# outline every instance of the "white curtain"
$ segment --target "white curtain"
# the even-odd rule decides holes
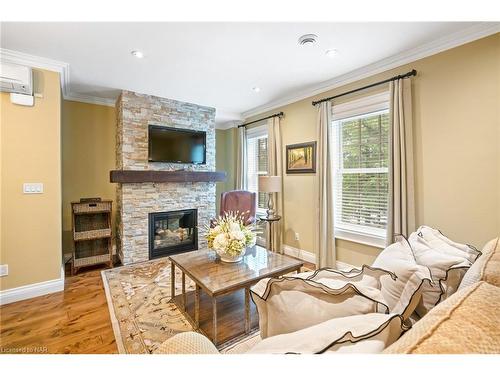
[[[282,185],[281,188],[282,193],[273,193],[273,201],[275,205],[276,214],[282,216],[280,221],[273,223],[273,243],[271,248],[280,253],[282,253],[282,230],[284,217],[283,206],[283,171],[282,148],[280,122],[280,116],[269,118],[267,123],[268,129],[268,175],[273,176],[281,176]]]
[[[413,160],[412,110],[411,95],[411,79],[399,79],[390,83],[390,115],[389,150],[389,203],[388,207],[387,244],[393,243],[395,235],[401,234],[407,237],[415,228],[414,183]]]
[[[318,151],[317,159],[318,181],[317,196],[318,194],[317,211],[318,217],[317,234],[317,256],[316,263],[317,267],[336,267],[336,253],[334,233],[334,213],[333,184],[333,160],[332,139],[331,114],[332,109],[331,102],[327,101],[318,104],[318,120],[317,129]]]
[[[236,189],[241,190],[247,190],[247,138],[246,129],[244,126],[237,128],[238,135],[237,148],[237,154],[236,177]]]

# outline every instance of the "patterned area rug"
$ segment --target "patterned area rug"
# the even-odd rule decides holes
[[[139,354],[152,353],[162,342],[178,333],[193,330],[193,328],[173,302],[169,302],[171,298],[170,287],[170,261],[162,259],[102,271],[102,276],[107,298],[108,306],[119,353]],[[176,267],[176,294],[181,294],[181,272]],[[186,276],[186,291],[194,290],[194,283]]]
[[[166,258],[102,271],[102,277],[116,341],[119,353],[124,354],[142,354],[153,353],[161,343],[180,332],[193,331],[194,329],[174,303],[170,302],[171,297],[170,288],[170,261]],[[230,342],[218,349],[223,353],[239,353],[244,347],[248,349],[260,339],[258,332],[237,341]],[[176,295],[181,294],[181,272],[176,266]],[[186,291],[194,291],[194,283],[186,275]],[[302,271],[311,271],[303,267]]]

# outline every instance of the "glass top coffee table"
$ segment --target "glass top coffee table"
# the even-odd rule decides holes
[[[248,249],[242,261],[238,263],[222,263],[213,250],[201,250],[170,256],[171,266],[171,292],[172,300],[193,324],[195,329],[200,330],[200,293],[202,289],[212,300],[212,317],[213,333],[211,339],[215,346],[222,343],[218,342],[217,331],[217,298],[243,289],[245,290],[245,334],[250,333],[250,287],[263,278],[280,276],[294,271],[298,272],[303,265],[302,261],[283,255],[271,252],[259,246]],[[194,319],[187,312],[185,278],[186,274],[195,284]],[[175,266],[182,271],[182,297],[179,301],[175,296]]]

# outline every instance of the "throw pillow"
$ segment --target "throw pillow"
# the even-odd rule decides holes
[[[373,267],[384,269],[390,271],[397,276],[395,280],[387,275],[381,276],[381,292],[389,307],[391,313],[401,314],[405,320],[409,318],[414,311],[421,298],[421,292],[424,286],[429,286],[432,279],[428,268],[417,264],[411,248],[404,238],[399,238],[398,241],[392,244],[382,251],[373,263]]]
[[[421,265],[429,268],[434,284],[424,286],[422,294],[422,299],[416,309],[417,314],[422,317],[431,309],[440,302],[455,293],[465,273],[480,254],[480,252],[467,245],[455,243],[440,233],[439,231],[426,226],[421,226],[417,231],[411,234],[408,240],[413,250],[417,263]]]
[[[482,254],[467,271],[464,276],[458,288],[459,291],[464,288],[474,284],[482,280],[484,276],[486,266],[489,264],[494,254],[500,252],[500,244],[499,237],[490,241],[486,244],[482,250]]]

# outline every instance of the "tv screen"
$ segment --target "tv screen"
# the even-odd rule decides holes
[[[206,132],[149,125],[149,153],[148,158],[150,162],[188,163],[191,164],[206,164]]]

